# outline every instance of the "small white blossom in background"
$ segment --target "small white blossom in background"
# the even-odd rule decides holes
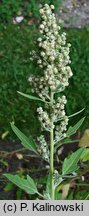
[[[85,177],[83,176],[81,178],[83,182],[85,179]]]
[[[35,77],[36,76],[33,76],[28,79],[31,86],[32,86],[33,92],[36,92],[39,96],[41,98],[45,101],[47,105],[47,109],[44,111],[42,107],[38,107],[37,111],[39,115],[39,119],[41,123],[41,128],[44,130],[49,130],[54,129],[54,143],[58,142],[66,137],[66,133],[68,122],[68,118],[65,111],[65,106],[67,102],[65,95],[63,95],[63,97],[61,92],[65,90],[65,87],[69,85],[69,78],[73,75],[71,69],[69,65],[71,63],[69,55],[71,45],[66,43],[66,33],[61,33],[61,28],[59,24],[57,24],[56,17],[54,13],[54,9],[55,9],[53,5],[49,6],[50,5],[46,4],[42,7],[40,9],[41,21],[42,19],[41,23],[39,27],[40,36],[37,40],[37,44],[39,52],[38,55],[33,50],[31,53],[31,60],[35,60],[36,61],[38,66],[39,66],[39,75]],[[50,92],[54,92],[54,94],[58,92],[61,93],[61,96],[57,98],[57,100],[54,99],[50,115]],[[45,143],[43,135],[39,141],[42,147],[42,142]],[[44,148],[43,148],[45,152],[48,149]],[[52,120],[53,124],[51,122]]]
[[[13,24],[17,24],[22,22],[24,19],[24,17],[22,16],[18,16],[13,19]]]

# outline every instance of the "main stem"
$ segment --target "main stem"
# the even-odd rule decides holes
[[[54,169],[54,136],[53,121],[51,116],[51,124],[50,139],[50,184],[51,196],[51,200],[54,200],[54,175],[53,177]],[[53,103],[53,97],[54,95],[52,91],[50,94],[50,100],[51,104],[50,108],[50,112],[51,114]]]

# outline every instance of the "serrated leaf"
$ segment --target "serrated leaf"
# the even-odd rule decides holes
[[[28,149],[35,152],[36,153],[37,153],[36,150],[36,145],[31,137],[29,138],[24,135],[13,123],[11,123],[11,127],[14,132],[20,140],[22,145],[27,149]]]
[[[42,100],[42,99],[31,95],[25,94],[21,92],[17,91],[20,95],[25,97],[31,100],[35,100],[44,102],[46,102]]]
[[[38,193],[34,180],[29,176],[27,176],[27,179],[24,179],[20,177],[17,175],[8,174],[4,174],[4,176],[14,184],[18,186],[20,188],[26,192],[30,194],[33,194]]]
[[[78,163],[82,154],[85,149],[83,148],[78,149],[76,152],[75,152],[71,154],[67,159],[66,157],[63,163],[62,170],[62,175],[69,174],[73,173],[74,172],[78,169]]]
[[[70,126],[67,132],[67,135],[68,137],[74,134],[75,134],[82,124],[85,118],[84,116],[82,119],[77,122],[74,126]]]

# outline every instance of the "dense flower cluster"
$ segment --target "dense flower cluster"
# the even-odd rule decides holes
[[[48,105],[47,110],[44,111],[42,107],[39,107],[37,110],[41,124],[42,129],[49,131],[53,130],[54,128],[54,141],[55,143],[61,140],[65,137],[66,137],[66,133],[68,122],[68,118],[66,115],[65,110],[65,106],[67,102],[65,95],[58,97],[56,101],[53,96],[53,101],[51,105],[51,98],[50,94],[52,91],[54,95],[55,93],[59,92],[62,92],[65,88],[65,87],[69,85],[69,79],[72,75],[72,73],[71,69],[69,65],[71,61],[70,60],[69,54],[70,48],[70,44],[66,44],[66,33],[61,33],[60,28],[61,27],[57,24],[56,17],[53,11],[54,10],[54,6],[53,5],[49,6],[48,4],[45,4],[43,8],[40,9],[40,12],[42,21],[40,25],[39,32],[40,30],[40,36],[37,41],[38,48],[39,52],[39,55],[33,51],[32,52],[31,60],[36,60],[38,66],[39,66],[41,73],[39,76],[31,76],[29,79],[30,84],[32,87],[34,92],[36,92],[39,96],[41,98],[45,101],[46,101]],[[45,139],[44,141],[43,135],[39,141],[42,145],[45,144]],[[52,106],[51,111],[50,113],[50,106]]]
[[[63,136],[63,131],[66,131],[67,128],[66,127],[68,124],[68,117],[67,117],[64,109],[65,107],[65,105],[67,101],[65,96],[63,94],[63,96],[58,98],[56,103],[54,100],[54,103],[52,107],[52,111],[50,116],[47,111],[43,111],[42,107],[37,108],[37,111],[39,115],[39,121],[41,122],[41,126],[43,130],[44,129],[48,131],[49,131],[52,129],[51,122],[51,118],[53,122],[53,130],[54,128],[56,129],[55,132],[55,140],[59,140],[58,139],[57,137],[61,137],[59,138],[65,137],[65,133]],[[61,121],[60,126],[56,126],[55,128],[55,123]],[[60,130],[60,134],[59,132]]]
[[[51,11],[55,8],[54,7],[53,5],[50,6],[46,4],[45,5],[44,7],[40,9],[41,19],[42,17],[42,22],[40,25],[40,35],[42,35],[38,38],[39,56],[40,57],[36,57],[36,56],[33,50],[32,52],[32,56],[37,58],[37,64],[38,64],[40,68],[43,68],[44,73],[43,77],[38,77],[35,78],[34,76],[29,78],[29,81],[31,85],[35,87],[35,90],[40,97],[44,99],[47,98],[45,99],[49,98],[49,95],[50,89],[54,91],[58,90],[59,92],[64,90],[66,86],[68,86],[69,83],[68,82],[69,78],[72,76],[72,72],[70,67],[68,64],[71,62],[69,56],[69,50],[70,44],[67,44],[66,46],[66,33],[64,33],[60,34],[60,26],[57,25],[55,14]]]
[[[37,112],[39,113],[39,120],[41,123],[42,128],[46,130],[50,130],[51,129],[50,126],[51,128],[50,119],[48,113],[45,111],[43,111],[42,107],[38,107],[40,108],[37,108]]]
[[[65,114],[65,116],[61,122],[60,123],[60,124],[55,127],[55,143],[61,140],[66,137],[66,133],[65,132],[67,129],[68,122],[68,118]]]
[[[36,139],[39,141],[40,145],[41,155],[45,160],[49,162],[49,152],[47,142],[45,140],[44,136],[42,135]]]
[[[64,118],[65,116],[65,112],[64,107],[65,109],[65,105],[67,102],[66,97],[63,95],[62,97],[58,97],[57,102],[56,100],[55,105],[54,103],[52,108],[53,110],[52,118],[54,122],[56,122]]]

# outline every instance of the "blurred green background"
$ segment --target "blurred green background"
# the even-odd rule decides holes
[[[37,104],[30,101],[22,97],[17,94],[17,90],[21,91],[25,93],[30,93],[30,87],[28,81],[27,81],[30,74],[32,74],[35,70],[35,66],[30,61],[30,52],[34,47],[34,41],[37,37],[38,32],[39,16],[39,3],[50,3],[55,5],[56,9],[61,5],[61,1],[49,0],[38,1],[36,0],[2,0],[0,3],[0,139],[4,133],[8,131],[9,133],[6,137],[6,139],[13,139],[13,133],[10,128],[10,122],[15,120],[15,123],[22,131],[33,134],[32,135],[40,133],[39,124],[36,111]],[[70,54],[72,63],[71,64],[74,76],[70,79],[70,86],[67,88],[66,93],[68,100],[67,109],[67,113],[71,114],[85,107],[84,115],[86,115],[86,120],[83,126],[83,131],[85,128],[89,128],[89,29],[88,27],[84,29],[64,29],[67,33],[67,41],[71,43],[72,45]],[[16,23],[15,17],[22,16],[25,18],[20,23]],[[75,119],[72,121],[76,121],[76,117]]]

